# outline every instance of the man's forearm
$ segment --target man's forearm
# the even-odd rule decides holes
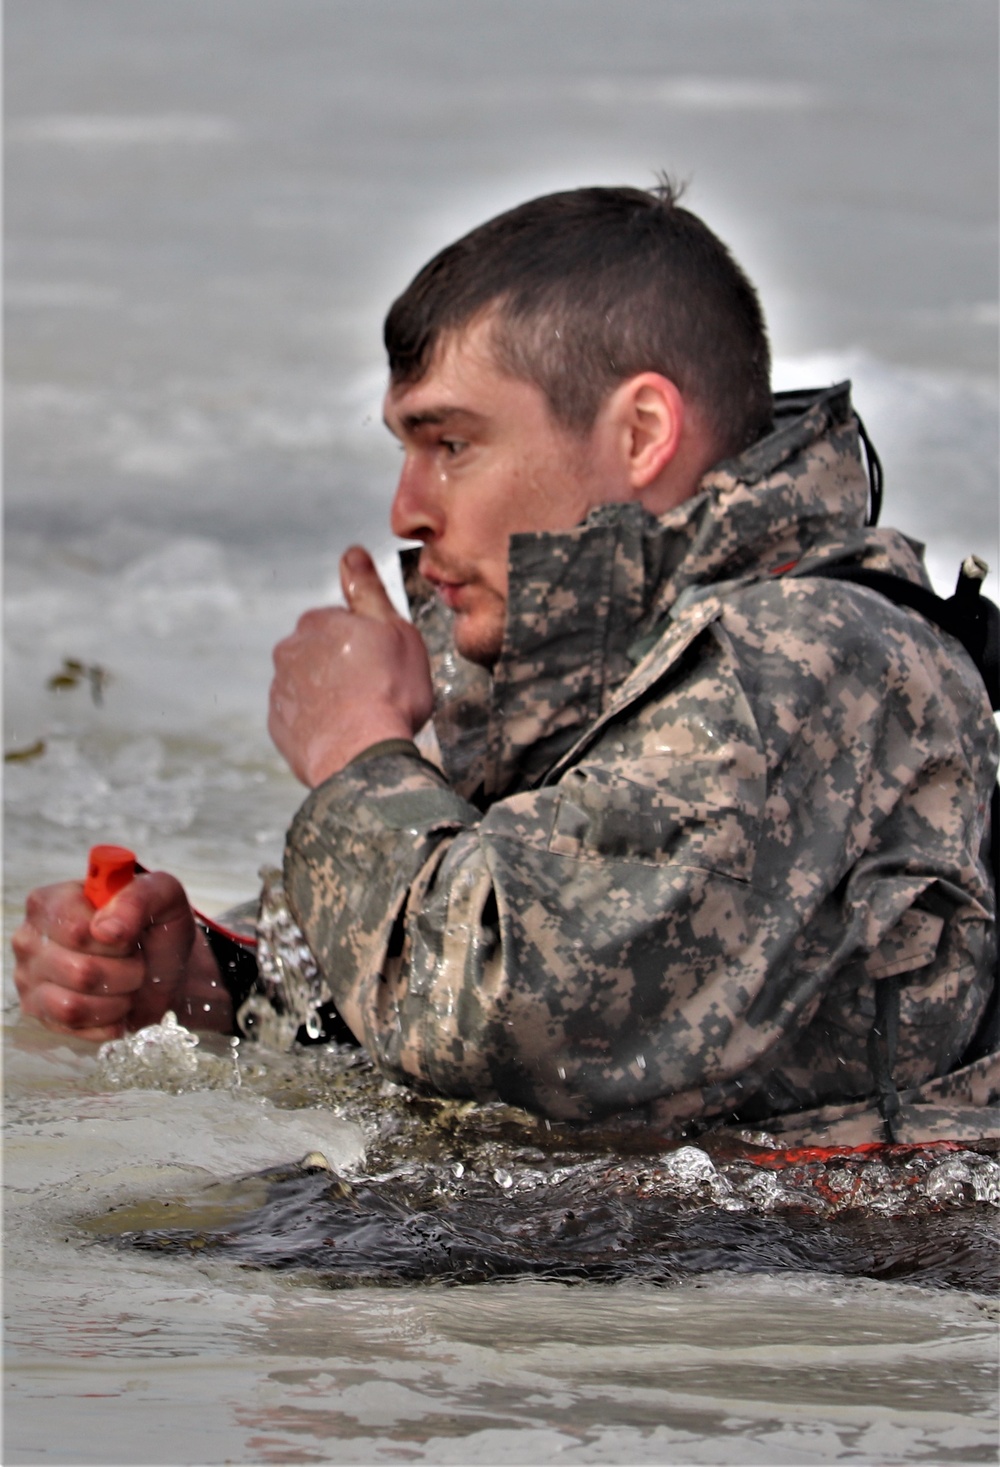
[[[457,833],[479,821],[478,811],[451,791],[439,770],[425,761],[411,742],[391,739],[366,751],[308,798],[290,829],[283,872],[288,902],[324,972],[338,1009],[359,1040],[389,1069],[395,1064],[383,1050],[381,1027],[387,1013],[379,977],[392,958],[393,930],[412,887],[439,850]]]

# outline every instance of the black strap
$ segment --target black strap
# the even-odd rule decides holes
[[[966,1048],[959,1063],[963,1065],[973,1062],[1000,1049],[1000,974],[998,974],[991,990],[986,1007],[973,1037]],[[1000,785],[995,785],[991,796],[990,863],[1000,906]]]
[[[867,526],[877,526],[882,506],[884,473],[880,458],[868,434],[860,415],[855,411],[855,417],[860,438],[864,447],[867,463],[869,483],[869,501],[866,522]]]
[[[234,1015],[257,983],[258,972],[254,948],[221,931],[216,926],[203,922],[198,922],[218,965],[222,980],[231,997]]]
[[[900,998],[898,977],[886,977],[875,981],[875,1018],[867,1040],[868,1061],[875,1082],[878,1108],[883,1120],[885,1139],[888,1144],[897,1144],[898,1136],[896,1124],[900,1108],[900,1101],[892,1074],[898,1041]]]

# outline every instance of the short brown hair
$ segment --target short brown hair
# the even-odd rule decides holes
[[[663,373],[705,414],[722,456],[740,452],[769,428],[771,420],[770,355],[764,318],[756,290],[726,247],[698,217],[678,205],[679,190],[668,181],[649,191],[625,187],[593,187],[543,196],[495,217],[440,252],[419,273],[392,306],[386,318],[384,336],[393,383],[416,382],[426,373],[440,341],[489,311],[495,312],[492,346],[500,368],[541,388],[557,421],[580,434],[591,429],[601,404],[618,383],[645,370]]]

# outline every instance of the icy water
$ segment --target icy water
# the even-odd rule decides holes
[[[885,520],[926,541],[939,590],[970,548],[997,564],[995,7],[977,0],[482,0],[7,0],[6,11],[6,753],[5,778],[7,923],[33,884],[79,872],[92,839],[121,840],[181,877],[207,911],[249,894],[261,863],[275,861],[300,792],[268,745],[262,721],[271,646],[306,605],[332,597],[340,547],[359,536],[391,565],[385,515],[397,460],[380,420],[380,323],[386,304],[433,249],[494,211],[542,190],[591,182],[647,182],[660,167],[691,180],[690,201],[727,240],[763,288],[782,387],[854,378],[857,402],[887,467]],[[938,1212],[912,1211],[927,1270],[890,1271],[909,1246],[904,1217],[885,1207],[856,1227],[854,1263],[891,1255],[889,1271],[824,1271],[850,1219],[818,1219],[814,1257],[781,1210],[725,1211],[740,1245],[697,1273],[677,1262],[743,1181],[721,1157],[685,1199],[671,1193],[676,1246],[661,1281],[331,1284],[303,1215],[343,1228],[327,1171],[297,1165],[315,1152],[350,1186],[411,1149],[429,1193],[400,1198],[394,1225],[438,1186],[422,1138],[442,1129],[392,1095],[359,1107],[312,1054],[284,1064],[233,1054],[222,1044],[179,1080],[159,1064],[142,1082],[6,1013],[5,1463],[443,1462],[965,1462],[997,1459],[996,1323],[977,1230],[989,1193],[984,1161],[937,1177]],[[520,1144],[474,1112],[462,1121],[467,1190],[499,1222],[531,1215]],[[287,1271],[258,1267],[265,1229],[290,1249]],[[250,1240],[249,1253],[214,1245],[220,1234]]]
[[[519,1113],[412,1101],[367,1076],[351,1090],[347,1057],[314,1050],[286,1060],[241,1054],[236,1088],[232,1047],[215,1040],[200,1056],[163,1033],[88,1057],[32,1030],[8,1053],[6,1462],[344,1462],[991,1462],[995,1456],[995,1246],[1000,1167],[990,1155],[942,1151],[869,1165],[832,1161],[819,1191],[814,1164],[779,1173],[698,1147],[672,1148],[653,1166],[599,1138],[590,1164]]]

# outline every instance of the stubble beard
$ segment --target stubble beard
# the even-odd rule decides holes
[[[506,606],[497,597],[497,605],[490,604],[473,617],[460,612],[456,613],[453,629],[453,638],[457,652],[468,661],[492,671],[499,659],[503,644]]]

